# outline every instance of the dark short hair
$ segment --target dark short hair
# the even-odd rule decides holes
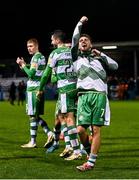
[[[86,34],[82,34],[81,33],[80,38],[83,37],[85,37],[89,39],[92,44],[92,39],[90,35]]]
[[[60,39],[64,44],[66,40],[66,35],[64,31],[63,33],[63,31],[59,29],[54,31],[50,34],[52,35],[56,38]]]

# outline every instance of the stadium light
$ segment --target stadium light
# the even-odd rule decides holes
[[[117,49],[117,46],[103,46],[102,49]]]

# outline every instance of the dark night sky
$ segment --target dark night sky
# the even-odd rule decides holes
[[[57,0],[49,1],[49,6],[47,1],[43,0],[35,1],[28,0],[28,2],[20,0],[16,2],[12,1],[7,1],[5,0],[3,5],[0,6],[0,29],[0,48],[1,50],[0,55],[0,59],[5,58],[15,58],[18,56],[23,56],[27,55],[26,46],[26,42],[28,38],[35,37],[39,40],[40,44],[40,49],[45,55],[49,52],[50,42],[50,34],[53,30],[58,29],[62,29],[71,37],[74,28],[79,19],[85,14],[89,19],[88,23],[83,27],[83,32],[90,34],[92,37],[94,42],[111,41],[135,41],[139,40],[139,11],[138,0],[86,0],[82,2],[77,0],[71,1]]]

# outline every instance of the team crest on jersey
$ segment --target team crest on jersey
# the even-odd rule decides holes
[[[79,118],[80,121],[84,120],[83,119],[83,115],[80,115]]]
[[[31,63],[31,68],[37,68],[37,64],[35,63]]]

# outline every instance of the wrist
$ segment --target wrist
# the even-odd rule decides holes
[[[43,90],[39,90],[38,93],[42,95],[43,94]]]
[[[23,62],[21,66],[23,68],[26,66]]]

